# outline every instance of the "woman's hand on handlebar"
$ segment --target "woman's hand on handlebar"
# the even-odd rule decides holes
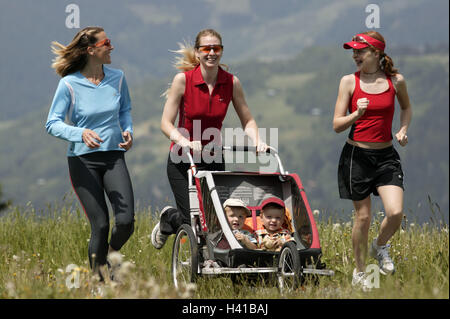
[[[189,141],[189,146],[193,151],[195,153],[200,153],[202,150],[202,145],[201,141],[191,141],[190,143]]]
[[[184,138],[183,138],[177,143],[183,148],[184,148],[188,147],[194,151],[192,152],[201,152],[202,150],[202,146],[201,141],[189,141],[188,139]]]
[[[261,141],[260,140],[256,147],[256,151],[257,155],[259,153],[266,153],[267,149],[268,151],[269,146],[265,143]]]

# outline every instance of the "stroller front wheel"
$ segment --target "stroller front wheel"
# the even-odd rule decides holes
[[[198,276],[199,270],[199,266],[198,245],[193,231],[188,224],[181,225],[176,234],[176,237],[174,242],[172,260],[172,275],[174,284],[177,289],[180,288],[180,284],[195,283]]]
[[[278,271],[277,275],[278,279],[278,285],[281,292],[292,290],[295,290],[299,285],[301,281],[301,266],[299,254],[297,249],[296,242],[290,241],[283,245],[280,253],[278,265]]]

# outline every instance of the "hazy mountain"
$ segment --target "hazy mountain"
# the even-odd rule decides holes
[[[72,3],[78,4],[80,12],[80,27],[91,25],[100,25],[104,27],[116,48],[113,55],[114,65],[125,70],[131,84],[140,82],[143,78],[165,77],[172,72],[171,65],[173,57],[168,50],[177,49],[177,43],[187,39],[193,41],[200,28],[215,27],[222,35],[225,48],[225,59],[230,62],[251,59],[279,60],[296,55],[306,46],[338,46],[349,39],[354,33],[366,30],[365,20],[369,14],[365,10],[368,4],[377,4],[380,9],[380,32],[388,39],[390,47],[407,45],[417,48],[442,43],[448,43],[448,0],[398,0],[394,1],[328,0],[315,1],[299,0],[193,0],[183,1],[167,0],[93,1],[81,0],[75,1],[47,0],[43,1],[25,0],[0,0],[0,35],[2,40],[0,90],[0,121],[20,116],[25,112],[50,103],[58,78],[49,66],[53,57],[50,51],[50,43],[54,40],[68,44],[78,30],[66,28],[66,6]]]

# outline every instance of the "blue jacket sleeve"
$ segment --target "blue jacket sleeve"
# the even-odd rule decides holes
[[[64,121],[67,113],[72,104],[72,96],[70,91],[64,79],[61,79],[58,86],[50,109],[45,127],[48,133],[56,137],[72,142],[82,142],[82,133],[85,128],[80,128],[70,125],[66,124]]]
[[[121,94],[120,102],[119,119],[120,124],[123,131],[129,131],[132,135],[133,133],[133,129],[131,113],[131,101],[127,84],[124,74],[123,76],[120,95]]]

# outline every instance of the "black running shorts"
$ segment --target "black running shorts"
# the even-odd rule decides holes
[[[395,185],[404,189],[403,182],[404,175],[402,169],[399,155],[393,146],[381,149],[365,149],[346,143],[342,151],[339,162],[338,173],[338,184],[340,197],[344,199],[350,199],[354,201],[359,201],[364,199],[372,193],[378,197],[377,187],[387,185]]]

